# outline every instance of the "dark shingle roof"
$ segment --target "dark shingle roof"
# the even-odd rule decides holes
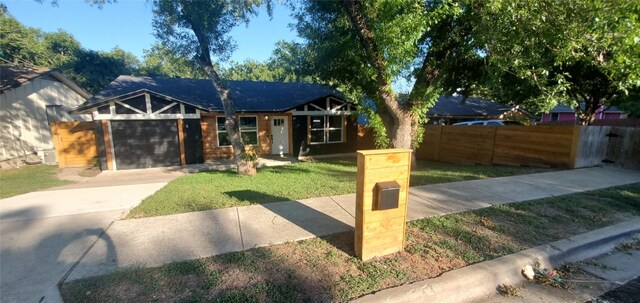
[[[9,65],[0,65],[0,92],[13,88],[18,87],[27,82],[31,80],[46,74],[52,71],[51,69],[42,67],[21,67]]]
[[[549,111],[549,113],[574,113],[574,109],[568,106],[560,104],[559,104]],[[624,111],[614,106],[612,106],[607,110],[604,112],[624,112]],[[584,108],[584,103],[580,103],[581,108]]]
[[[144,90],[157,93],[198,107],[210,111],[221,111],[223,108],[210,80],[206,79],[160,78],[124,76],[119,76],[104,89],[89,100],[78,107],[75,111],[80,111],[92,108],[99,104],[121,96]],[[306,83],[265,82],[257,81],[228,81],[230,95],[238,111],[252,112],[271,111],[286,111],[306,103],[328,96],[334,96],[346,100],[343,94],[329,86],[325,85]]]
[[[497,117],[513,109],[513,107],[511,106],[500,104],[487,100],[479,98],[469,97],[463,102],[464,97],[460,96],[440,96],[434,106],[427,112],[427,116],[432,117],[470,116],[487,117]]]

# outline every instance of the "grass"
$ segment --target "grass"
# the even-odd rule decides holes
[[[150,301],[195,302],[312,302],[345,301],[382,289],[439,276],[444,272],[512,253],[620,222],[640,215],[640,183],[632,185],[512,204],[503,205],[461,213],[412,221],[408,225],[405,251],[364,263],[355,258],[353,252],[353,232],[345,233],[189,261],[175,263],[156,268],[129,268],[106,276],[82,280],[63,285],[60,289],[66,302],[146,302]]]
[[[55,166],[49,165],[35,165],[31,166],[24,166],[20,168],[12,169],[6,169],[0,170],[0,199],[6,198],[35,191],[71,183],[71,181],[60,180],[55,176],[59,169]]]
[[[325,162],[307,162],[277,167],[262,168],[256,176],[240,176],[231,171],[198,173],[178,178],[145,200],[130,212],[128,218],[136,218],[190,212],[274,202],[353,193],[355,192],[356,167],[355,160],[348,159]],[[515,175],[540,171],[540,169],[517,167],[464,165],[429,162],[418,162],[418,168],[412,172],[411,186]]]

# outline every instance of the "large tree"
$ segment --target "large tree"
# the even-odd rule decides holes
[[[157,37],[161,40],[163,44],[175,50],[181,50],[183,55],[191,57],[199,64],[210,79],[216,93],[222,102],[225,115],[225,125],[233,150],[239,174],[255,174],[255,166],[246,150],[240,134],[238,118],[235,110],[235,106],[226,83],[220,76],[214,65],[212,56],[219,59],[227,59],[234,48],[233,40],[229,35],[230,30],[240,23],[249,21],[250,17],[256,15],[259,7],[265,5],[271,14],[271,3],[267,0],[213,0],[209,1],[189,0],[154,0],[154,19],[153,23]]]
[[[596,111],[601,108],[622,103],[640,102],[637,98],[629,97],[631,92],[640,88],[640,3],[636,0],[567,0],[563,1],[541,0],[536,1],[520,0],[506,1],[494,0],[486,2],[475,11],[481,17],[474,28],[474,40],[486,55],[486,64],[485,86],[490,95],[504,102],[524,104],[534,109],[547,110],[556,104],[563,103],[574,108],[582,124],[590,124],[594,119]]]
[[[369,107],[369,113],[376,113],[371,118],[379,142],[387,141],[391,148],[413,148],[422,140],[421,127],[425,121],[426,111],[433,105],[444,88],[450,87],[450,80],[456,77],[452,71],[467,71],[459,65],[479,60],[479,56],[470,42],[472,10],[458,1],[429,1],[419,0],[389,1],[366,0],[320,1],[306,0],[295,7],[296,27],[300,36],[305,39],[305,47],[312,58],[312,66],[318,78],[340,86],[349,94],[372,100],[373,106]],[[393,83],[406,78],[410,90],[401,95],[394,91]],[[362,103],[366,108],[370,103]]]
[[[180,55],[179,52],[161,44],[155,44],[149,49],[144,49],[143,61],[140,69],[140,73],[147,76],[156,77],[168,77],[189,78],[198,79],[196,78],[206,79],[207,76],[199,65],[189,58]]]

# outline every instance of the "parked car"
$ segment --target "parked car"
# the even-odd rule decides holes
[[[523,125],[523,124],[517,121],[505,120],[480,120],[476,121],[469,121],[461,122],[453,124],[454,125],[477,125],[496,126],[514,126]]]

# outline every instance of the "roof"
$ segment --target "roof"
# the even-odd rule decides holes
[[[573,113],[575,112],[573,108],[565,105],[559,104],[549,111],[549,113]],[[604,112],[618,112],[623,113],[624,111],[615,106],[611,106]],[[580,103],[581,108],[584,108],[584,103]]]
[[[142,91],[153,93],[180,101],[208,111],[219,111],[223,109],[222,103],[209,79],[163,78],[120,76],[100,92],[73,111],[78,112],[93,108],[108,101],[121,98]],[[297,83],[250,81],[227,81],[230,92],[230,96],[234,102],[237,111],[244,112],[259,112],[286,111],[306,103],[325,97],[332,96],[346,100],[343,94],[330,86],[310,83]]]
[[[513,110],[514,107],[493,102],[485,99],[470,97],[465,98],[462,96],[440,96],[435,104],[427,113],[427,117],[456,117],[461,116],[476,117],[498,117],[506,112]]]
[[[22,67],[10,65],[0,65],[0,92],[13,88],[18,87],[27,82],[38,77],[45,75],[51,72],[52,70],[48,68],[40,67]]]
[[[33,67],[9,65],[0,65],[0,93],[10,89],[16,88],[21,86],[28,82],[40,77],[50,75],[66,85],[73,90],[87,99],[91,97],[89,93],[80,87],[73,81],[60,72],[58,69],[51,69],[43,67]]]

